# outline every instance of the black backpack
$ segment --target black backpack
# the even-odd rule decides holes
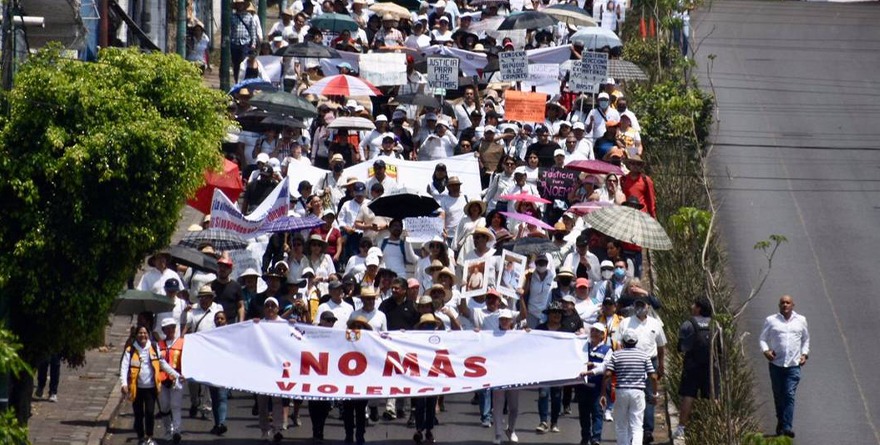
[[[705,322],[699,322],[694,316],[689,320],[694,330],[693,342],[690,349],[685,353],[685,361],[689,364],[696,366],[707,366],[710,362],[710,350],[712,342],[711,337],[710,319]]]

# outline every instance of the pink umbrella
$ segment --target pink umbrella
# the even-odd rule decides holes
[[[623,175],[623,171],[619,166],[598,160],[583,160],[579,161],[574,161],[565,165],[565,168],[594,174],[610,174]]]
[[[325,77],[304,91],[303,93],[329,96],[333,95],[350,97],[355,96],[381,96],[382,94],[377,88],[370,83],[362,79],[344,74]]]
[[[499,200],[505,201],[524,202],[528,202],[545,204],[549,204],[551,201],[542,198],[538,196],[523,192],[522,193],[514,194],[503,195],[499,197]]]
[[[524,222],[524,223],[534,225],[534,226],[548,230],[553,230],[553,227],[542,221],[530,215],[514,212],[499,212],[502,214],[512,219]]]
[[[573,205],[568,210],[580,216],[588,214],[592,212],[612,205],[612,202],[602,201],[591,201],[587,202],[584,202]]]

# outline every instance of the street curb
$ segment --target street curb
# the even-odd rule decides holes
[[[108,441],[109,429],[119,415],[122,405],[122,398],[113,396],[120,393],[121,384],[118,380],[112,389],[110,396],[101,413],[99,419],[99,423],[106,421],[102,427],[97,427],[93,428],[94,435],[90,433],[88,445],[102,445]]]

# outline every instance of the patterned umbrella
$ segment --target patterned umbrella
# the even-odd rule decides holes
[[[623,175],[623,171],[620,167],[610,163],[598,160],[582,160],[571,162],[565,165],[565,168],[593,174],[610,174]]]
[[[530,215],[516,212],[499,212],[502,214],[512,219],[524,222],[524,223],[548,230],[553,230],[553,226],[551,226],[544,222]]]
[[[304,230],[315,228],[324,224],[324,221],[316,216],[312,215],[304,217],[284,216],[263,226],[262,231],[269,233],[286,232]]]
[[[585,221],[598,231],[622,241],[634,244],[646,248],[660,250],[671,250],[672,242],[663,228],[656,220],[646,213],[626,206],[615,205],[590,213],[585,217]]]
[[[610,59],[608,62],[608,76],[617,79],[643,81],[647,81],[648,77],[640,67],[633,62],[617,59]]]
[[[544,9],[543,12],[569,25],[591,27],[597,26],[596,21],[584,9],[572,4],[558,4]]]
[[[382,94],[377,88],[367,81],[356,77],[345,75],[337,75],[325,77],[304,91],[304,94],[310,94],[330,96],[331,95],[351,97],[352,96],[381,96]]]
[[[209,243],[217,250],[239,250],[247,248],[249,242],[237,233],[222,229],[214,228],[210,228],[202,231],[187,233],[178,244],[187,247],[198,248],[205,243]]]
[[[513,194],[503,195],[498,198],[502,201],[527,202],[546,204],[549,204],[551,201],[529,193],[522,192],[518,194]]]
[[[371,130],[375,128],[375,124],[368,119],[360,117],[344,116],[333,120],[328,126],[328,128],[360,129],[365,130]]]

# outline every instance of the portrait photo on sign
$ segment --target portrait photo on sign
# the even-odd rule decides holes
[[[504,249],[501,256],[501,266],[496,280],[497,286],[497,290],[503,295],[515,298],[518,298],[516,291],[521,286],[525,271],[527,260],[525,256]]]
[[[464,262],[463,267],[463,275],[462,296],[467,297],[484,294],[488,291],[488,286],[494,282],[494,268],[490,262],[492,260],[482,259],[473,259]]]

